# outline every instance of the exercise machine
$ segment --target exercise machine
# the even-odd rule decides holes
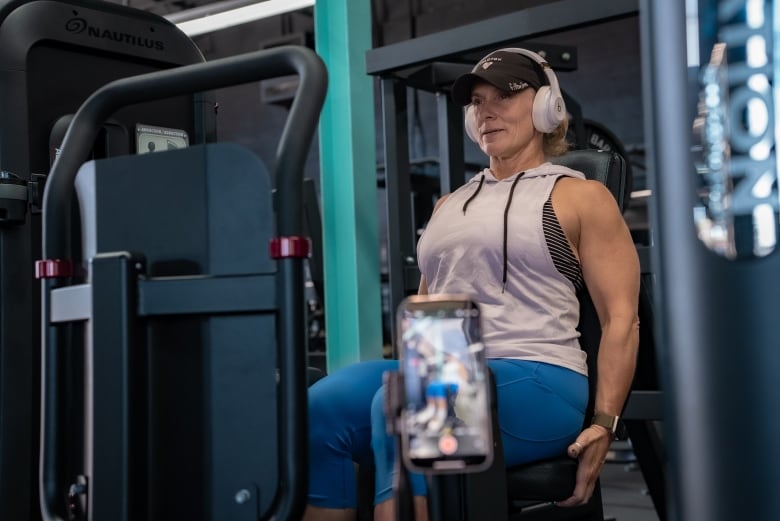
[[[115,79],[204,61],[202,55],[192,41],[170,22],[153,14],[98,0],[2,0],[0,8],[0,156],[0,346],[0,519],[39,519],[37,491],[39,412],[40,295],[33,277],[33,261],[40,258],[41,211],[44,188],[51,164],[59,152],[64,130],[81,103],[99,87]],[[138,139],[143,137],[135,122],[143,124],[147,133],[161,133],[163,129],[176,129],[180,140],[185,134],[190,144],[210,140],[214,132],[213,95],[197,94],[132,106],[111,115],[102,125],[89,154],[95,158],[134,153]],[[82,404],[63,397],[71,410],[78,411]],[[73,358],[74,371],[82,364]]]
[[[43,285],[43,407],[41,451],[41,501],[45,519],[63,519],[69,514],[87,520],[172,519],[297,519],[303,511],[307,470],[306,397],[306,326],[302,264],[310,245],[303,235],[303,162],[316,126],[328,81],[323,63],[306,48],[279,48],[117,80],[96,91],[78,111],[67,132],[44,195],[43,259],[36,266]],[[280,139],[277,161],[275,205],[271,205],[271,177],[254,154],[238,145],[226,143],[199,145],[177,150],[84,162],[103,120],[123,105],[250,82],[286,74],[299,74],[301,84]],[[61,363],[65,347],[84,350],[85,368],[82,380],[72,379]],[[58,398],[65,392],[81,395],[88,405],[82,418],[71,418]],[[74,250],[71,220],[74,182],[80,210],[81,246]],[[84,454],[73,480],[62,478],[67,454]],[[73,423],[83,436],[67,437]]]

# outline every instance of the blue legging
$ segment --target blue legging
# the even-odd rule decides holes
[[[310,464],[309,491],[309,504],[318,507],[340,509],[357,507],[355,464],[376,464],[376,504],[392,498],[392,475],[394,463],[394,440],[386,434],[383,403],[382,373],[399,369],[396,360],[380,360],[355,364],[341,369],[314,384],[309,391]],[[581,430],[588,397],[587,377],[573,371],[545,363],[508,359],[492,359],[487,362],[495,377],[499,411],[499,421],[506,462],[509,466],[563,454]],[[425,484],[422,476],[412,473],[412,488],[415,495],[425,495]]]

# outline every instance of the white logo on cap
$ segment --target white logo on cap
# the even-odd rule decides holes
[[[489,68],[493,63],[502,61],[502,58],[498,57],[488,57],[486,58],[485,58],[476,65],[474,69],[475,71],[477,68],[481,68],[484,70]]]
[[[514,82],[510,82],[508,85],[510,91],[519,91],[524,89],[528,87],[530,85],[526,82],[522,82],[518,83]]]

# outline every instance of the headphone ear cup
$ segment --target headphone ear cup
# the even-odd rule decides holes
[[[465,111],[464,120],[464,124],[465,130],[467,135],[473,142],[478,143],[478,138],[479,132],[475,114],[472,105],[468,105]]]
[[[566,116],[565,105],[561,96],[556,93],[550,86],[541,86],[537,92],[534,99],[532,111],[532,119],[535,127],[539,132],[546,133],[551,133],[558,127]]]

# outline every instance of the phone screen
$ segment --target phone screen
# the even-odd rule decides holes
[[[402,448],[407,466],[415,470],[464,472],[484,469],[492,460],[492,447],[489,390],[484,347],[481,336],[479,308],[467,298],[433,296],[408,297],[399,307],[398,317],[401,365],[400,369],[404,376],[405,403],[402,420]]]

